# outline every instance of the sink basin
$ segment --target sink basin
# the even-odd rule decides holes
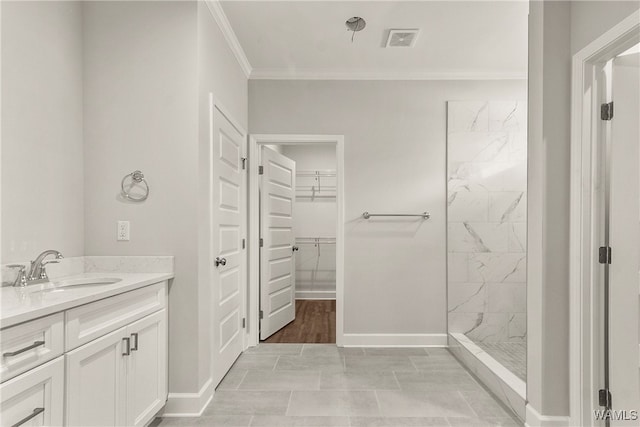
[[[65,280],[51,283],[52,286],[35,290],[34,292],[39,292],[46,293],[67,291],[80,288],[89,287],[108,285],[114,284],[119,282],[123,279],[117,278],[100,277],[98,278],[82,278]]]
[[[65,280],[55,283],[58,288],[63,287],[93,286],[100,285],[108,285],[118,283],[123,279],[115,278],[99,277],[101,278],[81,278],[75,279]]]

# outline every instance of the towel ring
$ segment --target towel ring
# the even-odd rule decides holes
[[[145,179],[144,175],[139,169],[129,174],[124,177],[121,182],[122,193],[124,197],[132,201],[139,202],[146,200],[148,198],[150,189],[148,184]],[[138,184],[143,183],[145,187],[145,194],[140,196],[132,196],[125,188],[125,182],[130,176],[132,181],[132,182]]]

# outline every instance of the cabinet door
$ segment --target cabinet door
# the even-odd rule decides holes
[[[66,425],[71,426],[121,426],[126,425],[126,357],[127,344],[123,341],[129,338],[125,326],[72,351],[66,354]]]
[[[166,403],[167,395],[167,329],[166,310],[162,310],[133,323],[126,328],[131,340],[131,354],[127,359],[127,425],[135,426],[147,424]]]
[[[60,426],[63,422],[64,370],[64,356],[59,357],[45,364],[32,369],[4,383],[0,387],[1,402],[0,407],[0,426]]]

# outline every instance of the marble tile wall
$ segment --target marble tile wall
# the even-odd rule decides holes
[[[448,150],[448,296],[449,332],[463,333],[473,340],[483,342],[511,342],[526,341],[526,227],[527,177],[526,103],[522,101],[489,102],[485,101],[449,101],[448,106],[447,142]]]

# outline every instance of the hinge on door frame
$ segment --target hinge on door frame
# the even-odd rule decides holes
[[[242,318],[242,327],[243,329],[246,328],[246,318]]]
[[[263,238],[260,238],[259,241],[259,247],[263,247],[264,245],[264,243]]]
[[[599,401],[599,406],[607,408],[611,408],[612,406],[612,396],[610,390],[606,389],[600,389],[598,393]]]
[[[603,246],[599,248],[599,263],[602,264],[611,264],[612,258],[612,252],[611,247],[605,246]]]
[[[241,160],[242,164],[242,168],[243,170],[246,169],[246,163],[247,159],[246,157],[242,157]]]
[[[263,175],[264,173],[264,167],[262,166],[258,166],[258,175]]]
[[[608,102],[610,103],[605,103],[601,104],[601,120],[603,120],[607,121],[612,120],[614,111],[614,106],[613,102]]]
[[[262,320],[264,316],[264,315],[262,310],[260,310],[259,313],[259,319]]]
[[[242,242],[242,249],[245,249],[246,245],[246,241],[243,237]]]

